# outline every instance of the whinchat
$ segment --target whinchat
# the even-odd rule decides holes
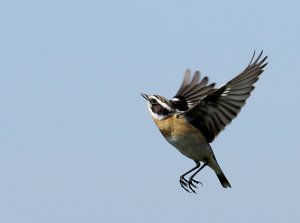
[[[220,182],[224,188],[231,187],[230,183],[225,176],[216,159],[210,144],[215,138],[238,114],[253,90],[254,84],[258,79],[267,63],[265,63],[267,56],[261,59],[263,50],[254,61],[255,51],[248,66],[237,76],[225,84],[217,88],[215,87],[215,83],[208,84],[208,77],[200,78],[200,72],[196,71],[191,79],[191,71],[187,69],[182,83],[176,95],[170,100],[158,95],[151,95],[141,94],[147,101],[149,111],[155,123],[160,131],[167,141],[187,157],[191,159],[196,163],[195,167],[180,176],[180,184],[186,191],[195,193],[196,184],[201,183],[193,178],[206,166],[209,166],[216,174]],[[192,172],[188,180],[184,177]]]

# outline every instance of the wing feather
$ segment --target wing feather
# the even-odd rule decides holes
[[[185,93],[190,100],[201,100],[183,114],[189,121],[193,125],[203,132],[208,142],[212,142],[215,137],[236,117],[254,89],[253,84],[257,81],[264,70],[263,69],[267,64],[266,62],[267,56],[261,59],[263,52],[263,50],[254,61],[255,51],[248,66],[241,73],[218,89],[206,85],[208,80],[207,81],[204,77],[198,85],[201,84],[201,88],[197,91],[193,89],[189,94]],[[187,88],[189,86],[188,81],[184,83]],[[196,84],[193,81],[189,84]],[[194,90],[198,95],[193,94]],[[203,98],[199,97],[200,94]]]
[[[182,103],[186,103],[188,105],[181,108],[187,108],[187,109],[191,107],[205,97],[214,90],[215,83],[212,83],[208,85],[208,77],[201,78],[200,72],[198,71],[195,72],[191,81],[191,72],[188,68],[185,73],[184,78],[180,87],[178,91],[171,101],[175,106],[177,102],[181,104],[179,105],[182,105]],[[181,100],[179,102],[175,99],[177,99]]]

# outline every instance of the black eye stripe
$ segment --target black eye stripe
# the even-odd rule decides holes
[[[153,96],[150,96],[149,100],[148,100],[151,106],[154,107],[162,107],[164,109],[171,111],[173,111],[173,106],[172,102],[161,96],[155,95],[151,95]]]
[[[159,115],[167,116],[173,113],[172,112],[172,111],[169,110],[162,106],[162,105],[158,103],[156,104],[152,104],[151,109],[153,112]]]
[[[154,105],[158,103],[156,99],[150,99],[150,103],[153,105]]]

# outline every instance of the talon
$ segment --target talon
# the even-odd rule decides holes
[[[184,177],[180,177],[180,180],[179,181],[182,188],[188,192],[191,193],[188,189],[188,182]]]
[[[186,182],[180,179],[180,181],[179,181],[181,185],[187,187],[188,185]]]
[[[195,180],[192,178],[191,177],[187,183],[189,189],[194,193],[196,193],[194,189],[199,188],[194,184],[199,184],[200,183],[203,187],[203,184],[199,181]]]
[[[186,179],[182,177],[181,176],[179,181],[181,185],[187,186],[188,181]]]
[[[194,189],[191,187],[197,188],[196,185],[193,184],[192,179],[190,179],[188,183],[189,189],[194,193],[196,193]]]
[[[192,179],[191,180],[191,181],[197,184],[201,183],[200,182],[196,180]]]
[[[196,193],[194,189],[192,188],[192,184],[189,184],[189,186],[190,190],[194,193]]]
[[[185,186],[181,185],[183,189],[189,193],[191,193]]]
[[[196,184],[200,184],[199,183],[203,186],[202,182],[192,179],[192,181],[196,183]]]
[[[193,185],[193,181],[192,179],[189,183],[189,185],[194,186],[192,187],[197,188],[197,187],[194,183]],[[195,183],[196,183],[196,182],[195,181]]]

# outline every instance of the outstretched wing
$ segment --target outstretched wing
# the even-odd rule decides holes
[[[183,81],[178,91],[175,96],[171,99],[171,101],[178,110],[185,111],[192,107],[210,93],[215,90],[214,89],[215,83],[212,83],[208,85],[208,78],[206,75],[204,78],[200,79],[200,72],[198,71],[195,72],[193,77],[191,81],[190,82],[191,72],[188,68],[185,73]]]
[[[215,90],[199,101],[195,106],[191,108],[183,114],[191,124],[198,128],[204,135],[208,141],[208,142],[212,142],[215,137],[235,118],[240,111],[246,100],[250,95],[254,88],[254,84],[258,79],[263,70],[263,69],[268,63],[264,63],[268,56],[265,56],[262,60],[261,58],[263,51],[262,51],[257,58],[253,61],[255,55],[255,51],[249,64],[246,69],[230,81],[225,84],[219,88]]]

